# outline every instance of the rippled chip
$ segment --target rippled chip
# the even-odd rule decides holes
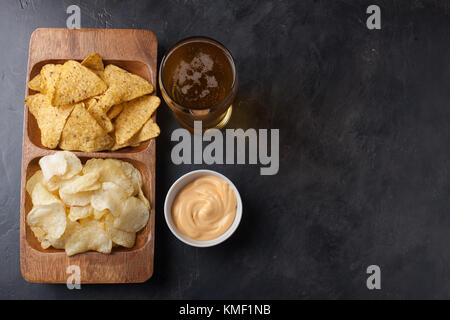
[[[135,197],[130,197],[124,202],[121,214],[115,218],[113,226],[118,229],[128,232],[137,232],[146,226],[147,222],[149,218],[149,210],[141,200]]]
[[[61,149],[70,150],[78,150],[88,152],[100,151],[109,149],[114,144],[114,140],[107,133],[97,122],[82,105],[77,105],[70,116],[62,132],[59,146]]]
[[[110,253],[112,248],[112,240],[108,236],[107,232],[102,228],[102,224],[94,220],[85,220],[80,223],[78,223],[72,227],[71,233],[65,237],[65,250],[67,255],[70,256],[83,252],[87,251],[92,250],[103,253]]]
[[[161,100],[155,96],[145,96],[140,98],[124,103],[124,109],[115,120],[115,132],[116,142],[118,145],[122,145],[128,142],[144,125],[150,118],[159,105]]]
[[[56,148],[60,140],[63,129],[70,114],[74,108],[74,105],[69,105],[58,107],[52,106],[49,99],[45,94],[38,94],[28,96],[25,101],[25,103],[33,115],[36,119],[41,132],[41,141],[44,146],[51,149]]]
[[[69,60],[62,66],[59,79],[56,85],[56,89],[51,101],[53,105],[58,106],[76,103],[86,99],[100,94],[107,90],[107,86],[104,81],[100,79],[97,75],[88,68],[73,60]]]
[[[89,206],[77,207],[73,207],[75,206],[70,207],[70,212],[69,210],[68,218],[72,221],[78,221],[76,220],[87,218],[92,215],[94,210],[93,209],[92,207],[88,205]]]
[[[136,233],[134,232],[128,232],[120,230],[114,227],[114,217],[110,214],[106,216],[105,221],[106,232],[114,243],[121,246],[125,247],[130,248],[134,246],[136,237]]]
[[[112,149],[113,151],[129,146],[135,146],[140,144],[140,143],[156,137],[160,135],[160,129],[158,125],[150,118],[144,125],[129,141],[124,144],[120,145],[116,142]]]
[[[42,76],[39,74],[32,79],[28,82],[28,87],[32,90],[40,92],[43,92],[44,90],[42,86]]]
[[[40,237],[49,240],[56,239],[62,236],[65,230],[66,226],[66,214],[64,206],[61,202],[55,202],[47,205],[34,206],[27,216],[27,222],[29,226],[33,228],[36,227],[46,235],[44,237],[41,233]]]

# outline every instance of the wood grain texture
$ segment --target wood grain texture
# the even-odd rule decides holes
[[[42,157],[55,152],[42,146],[40,139],[40,131],[34,118],[25,106],[24,118],[21,181],[20,230],[20,255],[21,271],[25,281],[41,283],[66,283],[68,275],[66,271],[69,265],[79,265],[81,272],[81,283],[130,283],[143,282],[149,279],[153,274],[155,207],[155,158],[156,146],[154,138],[134,148],[127,148],[114,152],[74,152],[83,162],[91,158],[114,158],[130,162],[141,172],[143,179],[143,191],[152,204],[149,221],[146,227],[138,233],[135,246],[130,249],[115,247],[110,255],[93,252],[89,252],[68,257],[63,250],[49,249],[45,250],[41,248],[39,243],[25,222],[26,215],[32,208],[31,199],[25,190],[26,180],[39,169],[38,161]],[[150,81],[156,90],[157,37],[149,30],[110,29],[81,29],[77,30],[44,28],[35,30],[32,35],[30,41],[27,77],[27,82],[38,73],[45,63],[59,63],[69,59],[80,61],[93,52],[98,52],[106,64],[113,63]],[[33,94],[31,90],[27,89],[26,95]]]

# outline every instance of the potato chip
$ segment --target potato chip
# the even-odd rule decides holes
[[[99,172],[91,172],[81,176],[76,176],[70,180],[64,181],[60,188],[60,191],[66,194],[74,194],[80,192],[97,190],[101,188],[101,184],[97,182],[100,176]]]
[[[88,206],[78,207],[73,207],[75,206],[70,207],[70,212],[69,210],[68,218],[72,221],[77,221],[77,220],[86,218],[92,215],[94,211],[94,210],[89,204]]]
[[[145,205],[150,211],[150,207],[151,209],[150,203],[143,193],[142,186],[143,185],[142,176],[139,170],[132,165],[131,163],[125,161],[121,161],[122,169],[123,171],[132,182],[133,184],[134,191],[132,195],[137,195],[138,197]]]
[[[155,96],[145,96],[140,98],[124,103],[124,109],[115,120],[115,131],[116,143],[120,145],[124,144],[134,136],[144,125],[150,118],[151,116],[160,104],[160,99]]]
[[[60,106],[69,104],[73,104],[94,96],[98,95],[106,91],[107,87],[106,83],[102,80],[92,71],[78,62],[71,60],[69,60],[62,66],[59,79],[56,84],[56,89],[52,98],[52,104],[56,106]]]
[[[65,240],[65,250],[67,255],[70,256],[83,252],[91,250],[97,251],[103,253],[110,253],[112,248],[112,240],[108,236],[105,230],[99,226],[100,225],[93,220],[88,221],[83,221],[83,223],[79,223],[72,228],[74,229],[71,233]]]
[[[32,194],[32,202],[34,206],[47,205],[54,203],[61,203],[61,201],[52,193],[47,190],[42,183],[38,182],[33,189]]]
[[[97,191],[92,191],[80,192],[73,194],[68,194],[64,193],[59,190],[59,195],[61,199],[66,205],[71,206],[86,206],[90,204],[91,202],[91,198],[94,194]]]
[[[49,101],[52,101],[52,98],[55,92],[56,84],[58,82],[60,75],[62,67],[62,65],[48,64],[47,64],[42,67],[40,74],[41,76],[41,86],[43,90],[43,93],[45,93],[49,99]]]
[[[99,220],[104,216],[110,214],[110,211],[106,209],[104,210],[96,210],[94,209],[93,215],[94,219]]]
[[[87,111],[83,105],[77,105],[70,116],[62,132],[59,146],[61,149],[72,150],[78,150],[88,152],[100,151],[109,149],[114,143],[114,141],[107,133]]]
[[[100,173],[99,182],[111,182],[121,187],[128,196],[132,195],[134,191],[132,181],[127,177],[122,168],[121,161],[114,159],[89,159],[85,164],[83,168],[83,174],[86,174],[90,172],[97,171]]]
[[[136,237],[136,233],[134,232],[128,232],[120,230],[116,228],[114,228],[114,217],[110,214],[106,216],[105,221],[106,232],[113,242],[114,243],[121,246],[128,248],[130,248],[134,246]]]
[[[28,87],[32,90],[40,92],[43,92],[44,90],[42,86],[42,76],[39,74],[32,79],[28,82]]]
[[[84,59],[81,63],[84,66],[92,70],[99,71],[104,71],[104,65],[102,59],[98,53],[93,53]]]
[[[38,227],[30,227],[30,228],[40,243],[42,248],[45,249],[49,248],[51,245],[51,244],[46,238],[46,233],[42,228]]]
[[[74,105],[69,105],[58,107],[52,106],[49,99],[45,94],[38,94],[28,96],[25,101],[25,103],[33,115],[36,119],[41,132],[41,141],[44,146],[52,149],[56,148],[60,140],[63,129],[70,114],[74,108]]]
[[[69,179],[76,175],[82,170],[82,166],[81,162],[78,157],[74,154],[70,152],[66,151],[58,151],[51,155],[45,156],[39,160],[39,164],[42,170],[43,175],[46,182],[50,181],[54,176],[59,177],[62,179]]]
[[[47,205],[34,206],[27,216],[27,222],[30,227],[37,227],[41,229],[45,234],[45,239],[56,239],[60,237],[64,233],[66,225],[66,215],[64,205],[60,202],[54,202]]]
[[[123,210],[124,201],[126,200],[128,196],[124,189],[112,182],[104,182],[101,189],[92,195],[91,202],[92,207],[96,210],[101,211],[108,209],[112,214],[112,215],[117,216],[121,214]]]
[[[123,105],[122,104],[118,104],[113,106],[112,107],[107,113],[108,118],[111,120],[115,118],[121,113],[123,109]]]
[[[32,193],[32,192],[34,188],[37,183],[43,183],[44,179],[44,177],[42,171],[43,170],[38,170],[29,178],[26,184],[26,190],[31,197]]]
[[[150,118],[144,125],[129,141],[124,144],[120,145],[116,143],[115,144],[112,148],[113,151],[129,146],[135,146],[140,144],[140,143],[156,137],[160,134],[160,129],[158,125]]]
[[[128,232],[137,232],[146,226],[147,222],[149,218],[149,210],[142,201],[135,197],[130,197],[125,201],[123,205],[123,209],[120,215],[115,218],[113,226],[118,229]]]

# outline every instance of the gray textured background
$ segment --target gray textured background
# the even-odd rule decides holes
[[[6,0],[0,6],[0,298],[381,298],[450,298],[450,178],[449,142],[450,105],[450,7],[447,1],[93,1],[58,1]],[[230,128],[280,128],[280,170],[278,176],[260,176],[258,166],[211,166],[235,182],[243,198],[245,210],[241,225],[235,235],[222,245],[207,249],[191,248],[178,241],[165,226],[162,207],[165,194],[173,181],[182,174],[205,166],[174,166],[170,160],[170,133],[177,125],[165,104],[157,112],[163,134],[158,138],[155,269],[154,277],[143,285],[84,285],[80,291],[68,291],[64,285],[29,284],[22,279],[19,266],[19,218],[20,168],[24,93],[29,36],[36,27],[66,27],[66,7],[76,3],[82,8],[82,27],[151,29],[159,38],[159,59],[168,47],[183,37],[194,35],[206,35],[221,41],[231,50],[237,62],[241,84]],[[382,8],[382,31],[368,31],[365,25],[367,5],[376,3]],[[367,291],[365,269],[372,263],[382,267],[382,291]]]

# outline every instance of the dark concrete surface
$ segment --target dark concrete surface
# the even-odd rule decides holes
[[[106,298],[168,299],[189,298],[328,298],[450,298],[450,58],[450,6],[447,1],[164,1],[58,1],[6,0],[0,6],[0,298],[12,299],[35,298],[87,299]],[[280,128],[280,170],[277,176],[259,176],[259,166],[245,165],[210,166],[235,182],[243,197],[244,213],[240,227],[232,238],[217,247],[201,249],[186,246],[171,234],[163,219],[163,200],[172,182],[182,174],[207,165],[173,165],[170,159],[172,130],[178,127],[166,105],[157,111],[162,133],[157,142],[157,182],[155,272],[151,280],[143,284],[123,285],[83,285],[81,290],[69,290],[63,285],[30,284],[22,279],[19,263],[19,201],[23,106],[29,37],[36,27],[66,27],[66,7],[78,3],[82,12],[82,27],[109,28],[142,28],[152,30],[159,38],[159,59],[170,45],[187,36],[206,35],[221,41],[232,51],[237,63],[240,85],[230,128]],[[380,5],[382,12],[382,29],[371,31],[366,28],[366,7],[371,4]],[[381,291],[371,291],[366,288],[366,268],[372,264],[381,266]]]

